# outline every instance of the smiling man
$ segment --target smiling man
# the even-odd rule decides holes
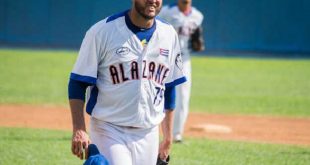
[[[98,146],[100,153],[106,157],[110,165],[155,165],[158,157],[162,160],[166,160],[169,154],[172,141],[173,110],[175,106],[175,86],[186,81],[182,69],[182,62],[177,34],[171,25],[156,19],[157,15],[162,7],[162,0],[133,0],[132,8],[123,12],[113,15],[97,23],[88,30],[81,46],[78,57],[71,74],[68,90],[73,124],[72,153],[82,159],[90,141]],[[90,126],[90,139],[86,131],[83,110],[85,100],[87,101],[86,110],[91,117]],[[159,145],[159,124],[162,124],[163,140]],[[90,89],[90,97],[85,99],[86,88]]]

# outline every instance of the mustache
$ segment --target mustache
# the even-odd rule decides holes
[[[146,7],[155,7],[153,8],[159,7],[155,4],[157,3],[148,2],[146,5]]]

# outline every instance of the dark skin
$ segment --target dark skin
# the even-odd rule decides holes
[[[73,129],[72,142],[72,148],[71,146],[72,153],[81,159],[87,158],[87,153],[89,143],[90,145],[90,140],[88,135],[86,131],[85,121],[83,108],[85,104],[84,101],[76,99],[70,99],[69,101],[71,112]],[[158,14],[162,6],[162,0],[133,0],[133,5],[129,13],[130,18],[133,23],[137,26],[143,28],[148,28],[153,25],[155,16]],[[161,124],[162,129],[163,133],[163,140],[160,144],[159,149],[159,155],[162,160],[165,160],[169,155],[172,142],[172,130],[173,114],[174,114],[172,110],[166,110],[166,115]]]
[[[71,149],[72,153],[81,159],[86,159],[88,154],[87,152],[88,150],[88,148],[87,148],[90,143],[90,140],[88,135],[86,131],[86,128],[84,114],[83,109],[84,105],[84,101],[76,99],[70,99],[69,101],[70,105],[72,120],[73,129],[72,142]]]

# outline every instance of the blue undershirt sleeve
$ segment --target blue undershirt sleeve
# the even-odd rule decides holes
[[[91,84],[79,81],[72,79],[70,79],[68,86],[68,95],[69,99],[78,99],[84,101],[85,101],[85,95],[87,87],[93,85]]]
[[[166,87],[166,89],[164,93],[164,98],[165,98],[164,102],[164,106],[166,110],[174,110],[176,106],[175,100],[176,96],[176,87],[174,86],[168,86],[170,87]]]

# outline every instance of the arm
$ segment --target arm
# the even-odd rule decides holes
[[[86,130],[83,107],[84,108],[86,90],[88,86],[96,85],[97,75],[98,70],[99,60],[101,46],[101,39],[105,37],[98,36],[95,25],[87,31],[80,48],[79,54],[76,61],[70,76],[69,86],[68,87],[69,101],[71,112],[73,128],[72,143],[72,153],[82,159],[83,159],[85,150],[85,157],[87,157],[88,145],[90,140],[86,132]]]
[[[159,156],[161,160],[166,160],[168,156],[169,155],[173,137],[172,133],[173,129],[173,123],[174,113],[173,109],[175,108],[175,102],[176,90],[175,86],[170,86],[172,87],[166,87],[165,94],[164,93],[165,100],[165,104],[164,102],[165,108],[165,117],[162,122],[161,125],[162,130],[163,134],[163,140],[160,145],[159,152]]]
[[[83,108],[84,108],[85,93],[86,89],[89,84],[73,80],[70,80],[69,85],[68,91],[69,93],[69,102],[71,111],[73,130],[71,149],[73,154],[82,159],[87,157],[87,149],[88,145],[90,142],[89,138],[86,132],[86,128],[84,114]]]
[[[86,132],[85,120],[84,115],[83,109],[84,105],[84,101],[77,99],[70,99],[69,102],[70,102],[70,106],[72,119],[73,131],[71,149],[73,154],[82,159],[87,157],[87,153],[86,153],[88,145],[90,144],[90,141],[88,136]]]
[[[160,144],[159,152],[159,156],[161,160],[166,160],[170,152],[170,150],[172,142],[173,134],[172,136],[173,121],[174,115],[174,111],[171,109],[165,111],[166,114],[164,119],[161,124],[161,126],[163,134],[163,139],[161,143]]]

